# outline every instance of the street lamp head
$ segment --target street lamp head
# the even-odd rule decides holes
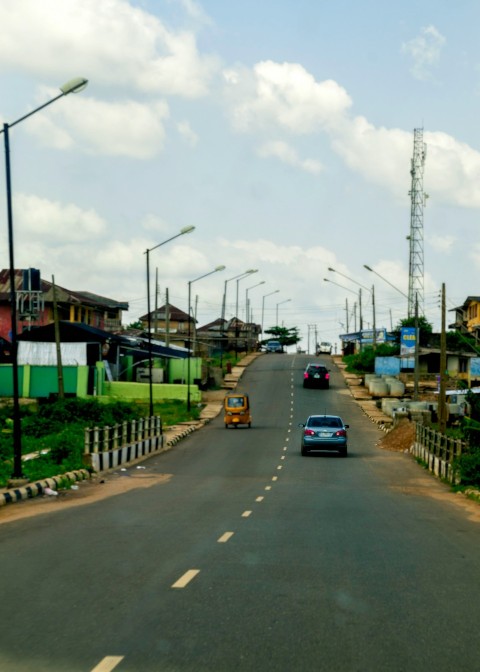
[[[225,269],[226,267],[223,265],[219,265],[221,266],[217,266],[214,270],[215,271],[221,271]]]
[[[328,271],[335,272],[335,269],[330,267],[328,267]]]
[[[373,269],[369,266],[365,264],[364,263],[364,268],[369,271],[373,272]]]
[[[195,230],[195,226],[186,226],[181,229],[180,232],[181,235],[189,233]]]
[[[87,87],[88,81],[86,78],[78,77],[73,79],[72,79],[60,87],[60,91],[61,91],[63,95],[67,95],[71,93],[77,93],[82,91]]]

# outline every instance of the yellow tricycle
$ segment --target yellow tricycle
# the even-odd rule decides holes
[[[231,426],[237,427],[240,425],[247,425],[250,429],[252,420],[251,415],[249,398],[247,394],[232,393],[227,395],[224,400],[224,422],[227,429]]]

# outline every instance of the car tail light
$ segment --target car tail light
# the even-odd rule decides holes
[[[330,378],[329,373],[326,373],[325,375],[325,379],[328,380]]]
[[[304,431],[304,435],[307,436],[314,436],[315,434],[316,433],[312,430],[310,429],[305,429]]]
[[[304,379],[308,379],[309,376],[307,372],[304,372]]]
[[[335,433],[335,436],[342,437],[346,437],[347,435],[346,431],[345,429],[341,429]]]

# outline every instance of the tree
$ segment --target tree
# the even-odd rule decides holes
[[[425,316],[418,316],[419,340],[419,345],[425,347],[429,345],[430,338],[432,334],[433,328],[432,324],[428,322]],[[415,327],[415,316],[402,319],[393,332],[400,343],[401,327]]]
[[[126,329],[143,329],[143,326],[141,321],[139,320],[137,320],[127,325]]]
[[[270,335],[280,342],[283,346],[294,345],[298,343],[301,339],[299,335],[297,327],[288,328],[284,327],[276,326],[269,329],[265,330],[265,333]],[[261,342],[264,344],[271,339],[267,339]]]

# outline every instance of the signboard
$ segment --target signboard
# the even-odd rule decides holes
[[[406,369],[415,369],[415,355],[416,335],[416,331],[415,327],[402,327],[401,330],[400,344],[401,368]]]
[[[476,357],[470,359],[470,372],[471,376],[478,377],[480,377],[480,358]]]

